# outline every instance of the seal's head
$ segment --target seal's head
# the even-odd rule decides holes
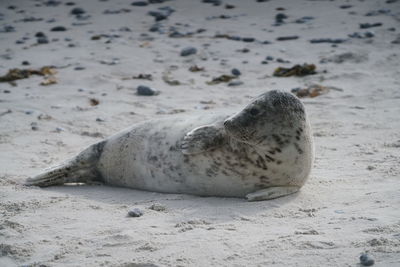
[[[274,90],[263,94],[255,99],[240,112],[225,120],[224,124],[226,132],[233,138],[238,141],[253,145],[261,145],[279,141],[278,139],[282,139],[289,138],[291,132],[302,131],[306,124],[306,117],[304,107],[300,100],[292,94]]]

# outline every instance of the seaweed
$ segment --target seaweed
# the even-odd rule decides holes
[[[304,64],[302,65],[296,65],[290,68],[279,67],[274,70],[273,76],[280,77],[298,76],[302,76],[311,75],[316,73],[316,66],[313,64]]]

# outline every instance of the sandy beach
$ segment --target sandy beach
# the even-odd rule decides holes
[[[299,0],[242,1],[236,0],[209,1],[193,0],[148,1],[124,0],[48,0],[2,0],[0,7],[0,266],[118,266],[122,267],[167,266],[361,266],[359,256],[366,251],[373,258],[376,266],[400,266],[400,0],[347,1]],[[296,93],[307,92],[301,96],[311,122],[315,144],[315,160],[311,176],[299,193],[270,201],[252,202],[237,198],[202,197],[176,194],[165,194],[99,185],[58,186],[45,188],[23,186],[25,179],[73,156],[86,147],[141,121],[182,113],[187,114],[218,113],[220,109],[238,111],[253,98],[272,89]],[[273,75],[277,67],[289,68],[307,63],[316,65],[315,75],[277,77]],[[145,96],[136,94],[139,85],[153,89],[154,95]],[[139,208],[144,215],[137,218],[127,216],[128,210]],[[317,86],[320,90],[308,92]]]

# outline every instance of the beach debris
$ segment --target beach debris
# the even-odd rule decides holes
[[[189,70],[189,71],[193,72],[197,72],[204,71],[205,69],[204,67],[200,67],[196,65],[194,65],[190,67]]]
[[[237,78],[236,76],[223,74],[224,75],[221,75],[212,79],[211,81],[205,82],[209,85],[213,85],[221,83],[227,83],[231,81],[233,79]]]
[[[231,70],[231,74],[235,76],[240,76],[241,74],[241,72],[236,68],[234,68]]]
[[[157,95],[159,92],[147,86],[141,85],[139,85],[136,90],[137,90],[137,95],[146,96],[150,96]]]
[[[348,40],[347,39],[339,38],[334,39],[330,38],[319,38],[315,39],[312,39],[311,38],[310,43],[316,44],[314,43],[325,43],[338,44],[343,43]]]
[[[163,81],[169,85],[172,86],[176,86],[181,85],[181,82],[170,77],[169,72],[168,73],[164,73],[162,77]]]
[[[363,252],[365,253],[362,253],[359,259],[360,259],[360,264],[363,266],[370,266],[374,265],[375,261],[372,255],[371,255],[367,252]]]
[[[153,79],[152,75],[150,74],[139,74],[132,77],[134,79],[139,79],[152,81]]]
[[[400,35],[398,36],[397,37],[397,38],[390,43],[394,44],[400,44]]]
[[[25,60],[24,62],[23,60],[21,64],[26,66],[31,64],[30,63],[30,62]]]
[[[148,208],[152,210],[161,212],[166,211],[166,207],[161,204],[155,203],[153,204]]]
[[[18,68],[10,69],[6,75],[2,76],[0,76],[0,82],[12,82],[16,80],[29,78],[30,76],[35,75],[44,76],[47,78],[57,73],[54,67],[50,66],[45,66],[39,69],[20,69]]]
[[[255,40],[255,38],[251,37],[245,37],[241,38],[241,41],[246,42],[254,42]]]
[[[104,138],[104,135],[102,133],[98,132],[92,132],[85,131],[81,132],[82,137],[83,136],[86,136],[94,138]]]
[[[55,84],[57,83],[57,79],[53,76],[48,76],[50,77],[46,77],[40,84],[40,85],[45,86],[46,86],[50,85]]]
[[[330,90],[343,91],[342,89],[336,87],[328,86],[324,86],[316,84],[314,84],[304,88],[294,88],[290,91],[298,97],[301,98],[308,97],[312,98],[325,94],[327,94]]]
[[[346,62],[359,63],[363,62],[367,60],[368,60],[368,55],[364,53],[345,52],[340,54],[334,55],[330,57],[321,59],[320,62],[321,63],[333,62],[339,64]]]
[[[279,67],[274,70],[273,76],[278,77],[301,76],[300,77],[308,75],[311,75],[316,73],[316,66],[313,64],[306,64],[306,63],[302,65],[296,65],[290,68]]]
[[[6,33],[15,32],[15,28],[13,26],[9,25],[5,25],[0,29],[0,33]]]
[[[299,36],[295,35],[291,36],[285,36],[279,37],[275,40],[280,41],[295,40],[299,38]]]
[[[29,125],[31,126],[31,130],[36,131],[40,128],[38,128],[38,123],[37,122],[33,122]]]
[[[134,208],[128,211],[128,217],[140,217],[144,214],[143,213],[139,208]]]
[[[183,48],[180,53],[180,56],[184,56],[183,57],[195,54],[197,53],[197,49],[194,47],[185,47],[187,48]]]
[[[94,98],[90,98],[89,101],[90,105],[92,106],[96,106],[101,102],[99,100]]]
[[[362,29],[366,29],[374,27],[379,27],[383,25],[383,24],[379,22],[377,23],[363,23],[359,24],[361,30]]]

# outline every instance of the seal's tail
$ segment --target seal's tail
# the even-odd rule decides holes
[[[105,141],[103,141],[92,145],[73,158],[66,162],[51,168],[40,174],[34,177],[26,179],[25,185],[32,186],[37,186],[44,187],[56,185],[61,185],[65,183],[84,183],[90,181],[95,180],[99,178],[99,174],[96,169],[96,165],[104,147]]]

